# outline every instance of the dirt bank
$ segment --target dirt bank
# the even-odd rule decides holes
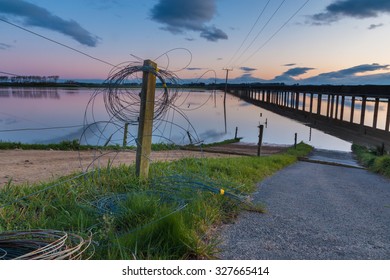
[[[0,150],[0,187],[4,186],[11,179],[13,184],[36,183],[50,180],[79,171],[83,171],[94,166],[107,166],[108,162],[113,162],[114,165],[125,164],[131,164],[135,162],[136,153],[132,151],[120,152],[121,153],[113,152],[85,151],[80,152],[74,151],[32,150]],[[151,156],[151,161],[161,161],[178,159],[186,157],[225,157],[229,155],[203,153],[194,151],[161,151],[159,152],[153,152]]]
[[[124,164],[134,164],[136,156],[135,151],[123,151],[119,152],[113,151],[65,151],[43,150],[18,150],[0,150],[0,188],[12,179],[12,184],[36,183],[43,182],[79,171],[84,171],[95,166],[106,166],[109,162],[115,165]],[[238,143],[205,149],[203,151],[197,150],[186,150],[164,151],[152,152],[151,161],[161,161],[174,160],[189,157],[195,158],[208,157],[228,157],[242,155],[256,155],[258,149],[254,144]],[[262,156],[278,153],[285,151],[287,147],[281,146],[264,146],[262,149]]]

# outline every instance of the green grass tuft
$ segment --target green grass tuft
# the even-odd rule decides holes
[[[72,232],[85,235],[91,230],[95,252],[92,258],[99,259],[211,259],[215,256],[217,240],[211,231],[216,225],[230,221],[243,209],[260,212],[264,212],[263,205],[253,205],[248,202],[245,195],[255,190],[259,181],[297,160],[297,155],[302,155],[311,149],[306,145],[300,143],[296,150],[290,150],[283,154],[266,157],[203,158],[201,159],[189,158],[171,162],[160,162],[151,164],[149,181],[139,181],[135,175],[135,167],[123,165],[113,168],[102,169],[82,176],[73,175],[45,184],[16,186],[10,182],[0,189],[0,231],[39,229],[53,229]]]
[[[360,163],[367,168],[372,171],[383,175],[390,178],[390,156],[388,155],[379,155],[378,150],[379,149],[372,150],[366,147],[354,144],[353,143],[352,148],[353,152],[355,153]]]

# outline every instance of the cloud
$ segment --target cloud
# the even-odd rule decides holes
[[[313,70],[316,68],[304,67],[297,67],[288,70],[281,75],[286,76],[288,76],[293,77],[301,75],[306,73],[311,70]]]
[[[123,2],[122,1],[114,0],[86,0],[87,4],[90,6],[100,10],[105,10],[114,8],[118,7],[123,6]]]
[[[338,0],[327,6],[325,12],[316,14],[311,17],[315,24],[328,23],[334,22],[346,17],[361,18],[359,19],[378,17],[382,13],[390,13],[390,1],[386,0]]]
[[[12,46],[8,44],[2,43],[0,43],[0,50],[5,50],[11,48]]]
[[[349,68],[344,69],[337,71],[319,74],[319,77],[336,79],[341,78],[343,78],[351,76],[358,74],[369,72],[380,70],[387,70],[389,66],[390,65],[380,65],[376,63],[372,63],[374,64],[365,64],[356,66]]]
[[[379,70],[389,70],[389,65],[381,65],[375,63],[371,64],[365,64],[352,67],[344,69],[337,71],[322,73],[316,76],[305,79],[303,82],[307,84],[389,84],[390,78],[390,73],[372,74],[367,74],[367,73]],[[363,74],[366,73],[366,75],[356,75],[359,74]]]
[[[316,68],[304,67],[294,67],[296,68],[292,68],[286,71],[280,75],[275,77],[273,82],[293,83],[295,83],[296,82],[295,77],[299,76],[306,73],[311,70],[313,70]]]
[[[219,29],[214,26],[210,27],[208,27],[201,31],[200,36],[200,37],[204,38],[209,41],[215,42],[221,39],[228,39],[228,38],[227,34],[220,29]]]
[[[194,67],[187,67],[186,70],[193,71],[204,70],[204,68]]]
[[[305,84],[319,85],[323,84],[344,85],[362,85],[366,84],[377,85],[390,85],[390,65],[382,65],[375,63],[371,64],[363,64],[331,72],[322,73],[318,75],[302,79],[297,79],[297,76],[315,68],[301,67],[293,68],[272,79],[264,79],[253,75],[253,73],[244,73],[243,75],[229,79],[229,83],[233,84],[250,83],[266,83]],[[196,80],[183,80],[183,82],[188,82],[225,83],[225,78],[209,79],[205,79],[201,78]],[[382,73],[371,73],[378,70],[385,71],[389,71]]]
[[[251,72],[257,70],[256,68],[246,67],[240,67],[240,71],[241,70],[245,72]]]
[[[297,64],[295,63],[290,63],[282,65],[283,66],[289,67],[294,66]]]
[[[230,83],[263,83],[263,82],[267,83],[269,81],[256,77],[252,76],[252,74],[250,73],[246,73],[240,76],[229,80]]]
[[[384,26],[384,24],[382,23],[380,24],[372,24],[367,28],[370,30],[371,30]]]
[[[25,26],[34,26],[52,30],[71,37],[80,43],[94,48],[98,42],[98,38],[80,26],[80,24],[73,20],[65,20],[51,13],[47,10],[34,4],[21,0],[0,0],[0,13],[14,16],[21,17]]]
[[[216,0],[194,0],[190,1],[176,0],[159,0],[157,4],[151,9],[151,19],[164,25],[163,29],[175,34],[182,34],[188,31],[192,31],[199,32],[200,37],[204,38],[209,41],[217,41],[221,39],[227,39],[228,37],[226,33],[220,29],[214,26],[209,26],[205,24],[211,21],[216,12]]]

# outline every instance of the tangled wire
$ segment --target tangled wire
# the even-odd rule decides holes
[[[156,92],[156,96],[154,110],[154,119],[160,119],[167,110],[170,104],[172,104],[177,95],[177,90],[169,91],[167,85],[167,83],[171,85],[177,85],[177,77],[171,72],[145,65],[141,66],[137,65],[127,65],[123,67],[116,68],[110,73],[109,77],[106,81],[107,88],[103,90],[104,103],[107,111],[111,117],[123,122],[133,124],[137,124],[140,113],[140,94],[137,94],[133,89],[126,86],[126,82],[137,79],[137,74],[141,73],[151,73],[156,76],[161,83],[163,89],[159,92]]]
[[[83,255],[91,245],[91,237],[85,239],[79,235],[56,230],[32,230],[30,231],[16,231],[0,233],[0,260],[49,260],[80,259],[84,258]],[[88,258],[93,255],[91,254]]]

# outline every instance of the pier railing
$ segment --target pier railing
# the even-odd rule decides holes
[[[374,146],[381,146],[385,145],[388,151],[390,148],[390,86],[284,86],[280,85],[268,86],[259,86],[237,85],[228,87],[228,92],[251,103],[287,117],[292,118],[305,123],[308,125],[345,140],[356,143]]]

